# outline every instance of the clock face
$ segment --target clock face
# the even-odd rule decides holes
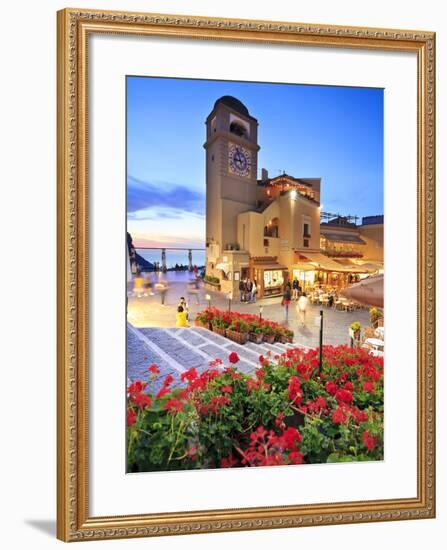
[[[229,144],[229,171],[240,176],[245,177],[250,174],[251,164],[251,156],[250,151],[241,146],[233,144]]]

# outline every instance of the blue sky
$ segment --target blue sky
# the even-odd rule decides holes
[[[285,171],[294,177],[321,177],[321,200],[324,211],[361,216],[383,213],[383,89],[378,89],[174,79],[138,77],[127,77],[127,177],[128,229],[138,244],[152,246],[203,246],[205,235],[205,149],[205,121],[216,100],[223,95],[234,95],[246,105],[251,115],[258,119],[258,142],[261,148],[258,155],[258,169],[267,168],[271,177]]]

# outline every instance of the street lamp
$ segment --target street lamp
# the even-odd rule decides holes
[[[231,302],[233,298],[233,296],[231,290],[227,295],[228,303],[228,313],[231,313]]]
[[[261,304],[259,307],[259,319],[261,322],[262,318],[263,307]]]
[[[205,298],[208,302],[208,308],[212,307],[211,306],[211,298],[210,294],[207,294],[206,293]]]

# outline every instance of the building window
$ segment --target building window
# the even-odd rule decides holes
[[[275,238],[279,238],[279,219],[277,218],[273,218],[273,219],[269,221],[267,226],[264,227],[264,236],[269,237]]]
[[[283,272],[279,270],[265,270],[264,273],[264,287],[265,289],[281,287],[284,283]]]
[[[309,240],[307,239],[303,239],[303,246],[307,248],[309,247]]]
[[[233,121],[230,125],[230,132],[238,136],[242,137],[246,137],[247,132],[245,127],[241,124],[235,121]]]
[[[310,230],[310,224],[308,223],[304,223],[303,226],[303,237],[306,238],[310,238],[311,235]]]

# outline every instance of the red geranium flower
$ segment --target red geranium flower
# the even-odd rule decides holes
[[[219,396],[211,399],[210,406],[211,411],[215,413],[217,412],[219,408],[231,403],[231,401],[228,397],[224,396]]]
[[[159,399],[165,395],[169,393],[170,393],[170,389],[166,387],[162,387],[156,395],[156,398]]]
[[[148,367],[148,371],[151,373],[156,374],[160,372],[160,370],[156,364],[152,364]]]
[[[229,393],[229,394],[233,392],[233,388],[229,385],[224,385],[223,387],[222,385],[221,391],[224,393]]]
[[[182,412],[183,410],[183,404],[180,400],[173,398],[167,400],[163,407],[163,409],[168,411],[170,414],[174,414],[177,412]]]
[[[298,377],[294,376],[292,376],[289,380],[288,392],[288,396],[290,400],[291,400],[296,404],[300,404],[303,396],[301,389],[300,381]]]
[[[374,390],[374,384],[371,382],[365,382],[363,386],[363,390],[369,393],[373,392]]]
[[[133,395],[133,400],[136,405],[137,405],[139,409],[148,408],[148,410],[151,406],[151,399],[149,395],[142,393],[140,393],[134,396]]]
[[[144,390],[148,383],[138,380],[128,386],[128,392],[131,396],[139,393]]]
[[[292,451],[296,451],[297,449],[296,445],[302,441],[302,435],[297,429],[292,427],[288,427],[288,428],[284,430],[280,440],[284,443],[284,447]]]
[[[184,381],[185,379],[191,382],[198,378],[198,374],[196,369],[195,368],[191,368],[185,372],[184,371],[181,375],[181,380]]]
[[[240,361],[238,354],[235,352],[231,352],[229,355],[228,360],[229,358],[230,363],[235,364]]]
[[[335,394],[335,398],[339,401],[346,403],[351,403],[353,400],[353,396],[351,391],[344,389],[338,389]]]
[[[280,428],[283,429],[285,428],[285,424],[283,421],[284,417],[284,413],[279,413],[276,418],[275,421],[275,425]]]
[[[337,388],[336,384],[332,381],[328,381],[325,386],[326,391],[331,395],[335,395]]]
[[[234,466],[238,463],[236,459],[233,456],[231,452],[227,457],[222,458],[220,465],[220,467],[225,468],[230,468]]]
[[[357,423],[363,423],[368,421],[368,415],[366,412],[355,407],[351,408],[351,413]]]
[[[346,424],[348,420],[348,416],[345,411],[342,407],[339,407],[333,411],[332,416],[332,420],[334,424]]]
[[[368,450],[371,451],[374,449],[377,443],[378,439],[376,436],[371,435],[368,431],[369,430],[365,430],[363,434],[363,440]]]
[[[174,377],[172,375],[168,374],[165,378],[163,382],[163,386],[166,387],[167,387],[174,381]]]
[[[129,426],[133,425],[136,421],[137,417],[137,413],[136,413],[131,409],[127,409],[127,425]]]
[[[302,453],[297,451],[291,451],[288,456],[291,463],[294,464],[304,464],[304,457]]]

